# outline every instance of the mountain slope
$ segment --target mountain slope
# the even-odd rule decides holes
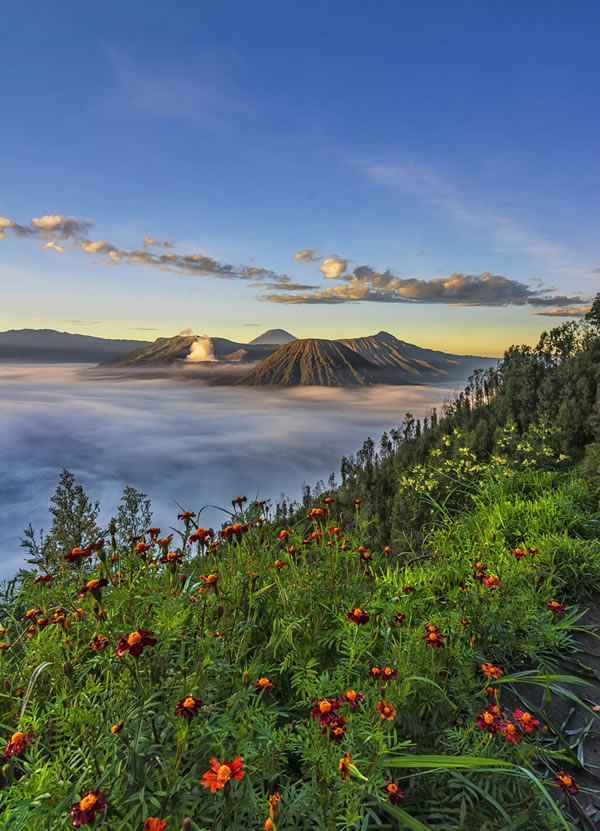
[[[340,342],[320,339],[302,339],[283,345],[272,355],[264,360],[256,367],[235,380],[235,385],[258,386],[306,386],[310,385],[329,386],[350,386],[376,383],[376,370],[372,363]]]
[[[207,353],[212,353],[212,360],[228,362],[255,362],[263,360],[277,349],[277,345],[257,345],[238,343],[225,338],[216,337],[212,338],[199,338],[195,335],[179,336],[168,338],[159,338],[152,343],[148,343],[104,362],[102,365],[120,367],[135,367],[157,365],[170,365],[181,362],[186,361],[195,342],[202,341],[206,344]]]
[[[487,357],[456,355],[435,350],[425,349],[401,340],[386,332],[382,331],[375,335],[358,338],[341,340],[340,342],[352,349],[378,367],[396,368],[402,371],[404,380],[396,383],[409,383],[445,381],[460,377],[466,377],[476,368],[481,368],[492,365],[496,359]]]
[[[250,341],[250,345],[282,345],[297,340],[297,338],[286,331],[282,329],[270,329],[257,337]]]
[[[138,349],[147,345],[147,341],[117,339],[109,339],[58,331],[50,329],[22,329],[0,332],[0,360],[23,360],[41,362],[86,362],[94,363],[114,358],[132,349]]]

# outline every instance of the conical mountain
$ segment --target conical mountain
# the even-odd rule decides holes
[[[314,385],[336,387],[361,385],[376,383],[376,370],[371,362],[340,342],[320,339],[300,339],[282,346],[252,370],[244,374],[234,382],[239,385],[284,387],[289,386],[305,386]]]
[[[252,345],[282,345],[297,340],[297,338],[288,332],[282,329],[270,329],[253,339],[250,343]]]

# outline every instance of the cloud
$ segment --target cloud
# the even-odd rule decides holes
[[[67,319],[62,321],[63,323],[67,323],[75,325],[90,326],[99,324],[103,321],[97,321],[79,320],[77,319],[73,320]]]
[[[378,272],[368,266],[360,266],[351,273],[343,276],[344,283],[309,293],[285,294],[268,294],[262,299],[285,304],[335,304],[362,301],[371,302],[438,303],[461,306],[505,306],[509,305],[564,306],[585,302],[582,298],[550,295],[543,289],[533,289],[523,283],[486,272],[478,275],[452,274],[448,277],[427,280],[395,277],[390,271]]]
[[[191,336],[193,333],[193,329],[189,327],[181,330],[178,333],[179,336]]]
[[[168,240],[159,240],[151,235],[145,235],[143,238],[144,247],[160,247],[169,248],[173,247],[173,242]]]
[[[533,312],[534,315],[548,316],[555,317],[553,316],[576,317],[584,317],[587,312],[591,310],[591,305],[585,305],[587,306],[575,307],[557,307]]]
[[[306,248],[298,251],[294,253],[293,258],[298,261],[302,261],[308,263],[313,263],[317,261],[322,258],[317,254],[315,249],[310,248]]]
[[[349,261],[345,259],[335,256],[331,256],[324,259],[319,269],[327,279],[338,279],[345,271]]]
[[[63,253],[65,249],[62,245],[58,244],[55,240],[50,240],[41,246],[42,249],[50,249],[54,250],[59,253]]]

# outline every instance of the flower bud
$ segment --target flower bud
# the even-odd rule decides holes
[[[217,619],[220,619],[224,612],[224,609],[223,605],[219,604],[216,608],[216,615]]]
[[[183,819],[183,825],[182,827],[183,831],[193,831],[192,821],[191,818],[187,817]]]
[[[7,692],[9,692],[11,688],[11,683],[10,679],[6,678],[3,683],[4,690]]]
[[[2,768],[2,775],[4,779],[8,782],[12,781],[14,773],[14,769],[12,763],[6,763]]]
[[[73,678],[73,668],[70,662],[69,661],[65,661],[62,666],[62,668],[63,674],[69,678]]]
[[[244,685],[248,685],[250,683],[251,677],[250,673],[246,670],[242,675],[242,682]]]

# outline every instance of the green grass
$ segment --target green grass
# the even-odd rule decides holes
[[[97,815],[95,827],[119,831],[143,829],[146,817],[159,817],[173,831],[189,816],[194,830],[239,831],[264,828],[270,793],[282,794],[276,831],[392,828],[481,831],[507,831],[527,826],[530,831],[572,828],[572,807],[552,781],[559,768],[579,761],[553,725],[544,725],[553,697],[569,694],[584,702],[587,681],[576,677],[576,692],[557,668],[560,656],[575,650],[579,608],[600,584],[599,519],[581,482],[571,474],[529,471],[512,474],[486,467],[465,504],[454,510],[432,507],[434,521],[422,550],[387,554],[375,549],[364,563],[357,547],[369,548],[370,529],[357,510],[340,519],[334,502],[323,519],[300,518],[285,541],[277,538],[283,526],[258,520],[260,507],[238,510],[235,520],[250,527],[240,536],[206,549],[187,541],[191,528],[180,527],[170,548],[185,554],[179,565],[159,564],[156,546],[145,561],[132,550],[116,552],[107,540],[101,560],[57,567],[51,583],[33,585],[34,573],[6,590],[0,620],[9,649],[0,652],[0,728],[5,741],[17,730],[36,734],[26,751],[3,764],[0,828],[45,831],[70,827],[70,807],[92,788],[105,789],[109,809]],[[543,727],[514,744],[479,728],[474,717],[488,704],[484,661],[503,669],[497,693],[508,715],[517,707],[523,681],[548,691],[546,706],[535,712]],[[315,700],[338,697],[351,688],[365,696],[356,710],[342,702],[339,712],[347,720],[340,743],[331,742],[311,713]],[[230,761],[242,754],[246,773],[213,794],[200,783],[212,757]],[[116,655],[117,638],[138,629],[151,629],[157,641],[137,658]],[[175,704],[189,694],[205,702],[197,716],[188,721],[175,714]],[[44,627],[21,620],[30,608],[51,619],[56,608],[63,609],[68,627],[54,622]],[[109,579],[100,597],[77,598],[77,590],[93,576]],[[502,585],[488,589],[473,577],[473,562],[482,561]],[[401,806],[392,806],[383,790],[386,776],[398,781],[406,796]],[[396,668],[398,676],[384,686],[368,677],[371,666]],[[345,752],[362,775],[342,781],[337,764]],[[428,622],[444,635],[442,647],[428,648],[423,639]],[[392,721],[382,720],[376,707],[383,697],[397,712]],[[357,606],[368,611],[369,621],[360,626],[345,616]],[[276,685],[271,693],[258,692],[253,683],[266,676]],[[109,642],[102,651],[92,651],[89,641],[100,632]],[[517,561],[510,548],[532,547],[538,551]],[[545,605],[554,598],[567,607],[563,614],[552,614]],[[199,593],[207,574],[218,575],[215,585]],[[123,721],[123,730],[112,735],[110,726]],[[323,534],[304,542],[315,529]],[[341,525],[339,535],[326,528]]]

